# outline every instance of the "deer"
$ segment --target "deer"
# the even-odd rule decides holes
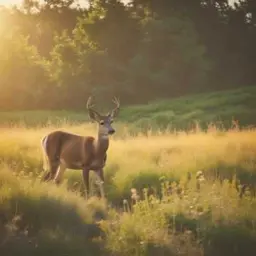
[[[104,115],[101,114],[94,109],[92,103],[92,97],[89,97],[86,105],[89,115],[90,120],[98,124],[98,133],[97,137],[89,136],[81,136],[76,134],[58,130],[51,132],[42,138],[41,143],[44,155],[48,165],[48,171],[42,180],[46,182],[49,181],[53,181],[56,185],[60,184],[66,169],[82,170],[83,181],[85,188],[85,193],[88,198],[89,192],[89,172],[94,171],[98,180],[98,184],[100,184],[101,192],[101,196],[102,198],[103,191],[102,187],[104,183],[104,175],[103,170],[105,166],[107,158],[107,153],[109,146],[109,137],[115,133],[115,129],[111,126],[119,111],[120,107],[120,103],[118,99],[114,97],[115,108],[111,110],[108,114]]]

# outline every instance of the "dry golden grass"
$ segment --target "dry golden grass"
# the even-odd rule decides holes
[[[105,216],[100,225],[106,236],[104,242],[100,236],[87,244],[94,255],[101,255],[97,244],[104,246],[103,255],[138,255],[154,255],[158,253],[162,255],[228,255],[221,243],[223,234],[234,241],[236,246],[234,250],[230,249],[230,255],[240,255],[240,251],[255,250],[255,230],[253,225],[255,218],[256,200],[247,198],[239,199],[234,183],[214,181],[209,179],[218,175],[231,180],[235,174],[242,182],[256,184],[256,130],[243,130],[235,129],[227,131],[220,131],[212,127],[206,133],[200,130],[174,133],[166,132],[153,133],[149,131],[147,135],[130,136],[126,126],[117,125],[117,134],[111,138],[107,164],[105,169],[106,183],[106,191],[108,203],[121,206],[119,209],[106,207],[105,202],[93,199],[88,203],[76,193],[67,190],[77,183],[81,185],[82,177],[81,172],[68,170],[65,175],[67,182],[58,188],[52,184],[41,184],[35,178],[41,175],[43,158],[40,141],[43,136],[57,127],[52,126],[30,129],[22,127],[0,128],[0,157],[1,161],[0,180],[0,209],[10,218],[15,215],[16,203],[20,204],[20,213],[27,217],[26,221],[34,225],[39,223],[47,226],[56,238],[54,248],[58,251],[60,247],[65,248],[62,244],[63,239],[56,229],[53,223],[57,221],[60,228],[69,234],[84,224],[93,222],[96,216]],[[174,190],[175,184],[168,185],[168,181],[180,181],[183,186],[189,171],[194,178],[199,169],[205,173],[206,181],[201,187],[200,194],[195,188],[195,183],[192,179],[187,191],[181,198],[174,194],[169,195],[169,186]],[[156,194],[139,202],[134,207],[130,206],[131,190],[134,186],[139,194],[143,188],[152,187],[161,190],[162,199]],[[96,124],[86,124],[84,125],[66,125],[59,129],[84,135],[96,135]],[[81,250],[79,255],[83,255],[87,248],[83,246],[84,242],[82,237],[78,235],[75,240],[65,240],[66,244],[70,243]],[[206,244],[200,245],[193,239],[194,234]],[[11,174],[22,173],[30,177],[15,177]],[[58,211],[63,212],[62,217],[58,220]],[[86,220],[80,220],[78,216],[86,216]],[[52,243],[50,239],[41,243]],[[207,242],[214,241],[214,247]],[[122,205],[123,199],[127,199],[126,203]],[[204,254],[204,250],[208,250],[208,254]],[[128,212],[122,214],[122,209]],[[171,235],[178,232],[178,236]],[[35,214],[41,217],[34,218]],[[21,249],[26,252],[28,248]],[[68,225],[67,221],[74,224]]]
[[[184,176],[189,172],[193,174],[200,170],[212,176],[217,172],[223,173],[224,176],[237,174],[238,176],[249,175],[256,176],[255,167],[256,143],[256,130],[240,130],[221,131],[213,129],[205,132],[199,130],[188,133],[183,132],[177,133],[173,133],[163,132],[158,134],[154,134],[132,136],[127,133],[123,137],[125,128],[120,126],[122,131],[110,139],[110,147],[108,153],[108,159],[105,171],[107,179],[107,186],[111,190],[115,189],[115,194],[119,194],[120,197],[125,196],[131,187],[137,185],[141,188],[148,185],[155,185],[161,177],[177,180]],[[40,140],[47,133],[55,129],[54,127],[30,129],[18,127],[9,129],[3,127],[0,131],[0,158],[7,163],[13,163],[17,162],[19,168],[31,170],[36,167],[39,173],[43,159]],[[83,135],[96,135],[96,128],[95,124],[88,124],[84,125],[74,126],[69,125],[59,129]],[[81,180],[81,172],[68,170],[65,176],[74,175],[73,180]]]

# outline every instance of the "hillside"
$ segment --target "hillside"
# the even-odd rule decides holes
[[[122,113],[122,120],[131,123],[136,123],[136,125],[165,127],[170,126],[174,128],[187,128],[197,120],[203,126],[212,122],[216,123],[221,122],[225,125],[230,126],[232,119],[239,120],[241,125],[249,125],[256,124],[256,86],[252,87],[246,87],[242,89],[241,88],[234,90],[198,94],[169,100],[152,102],[147,105],[135,106],[124,109]]]
[[[220,122],[225,126],[230,127],[232,119],[239,120],[239,124],[242,126],[252,125],[256,124],[256,86],[251,86],[228,91],[224,91],[198,94],[169,100],[160,100],[144,105],[128,106],[121,109],[118,121],[130,124],[130,129],[134,128],[145,129],[151,128],[164,129],[168,127],[178,129],[185,129],[190,128],[195,121],[199,122],[202,127],[212,122],[216,123]],[[88,121],[87,112],[53,111],[23,111],[21,112],[0,112],[0,121],[2,125],[17,125],[21,124],[34,127],[35,126],[56,125],[66,123],[78,124]]]

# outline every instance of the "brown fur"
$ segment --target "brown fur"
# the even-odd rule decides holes
[[[79,170],[80,169],[84,170],[84,172],[88,172],[91,170],[97,171],[103,169],[107,157],[106,153],[109,145],[108,139],[100,139],[100,137],[97,141],[94,137],[88,136],[81,136],[61,131],[54,131],[49,134],[43,138],[42,142],[45,152],[49,167],[49,171],[44,178],[45,181],[55,179],[59,167],[62,163],[65,167],[64,168]],[[56,183],[59,183],[61,178],[62,177],[57,177]],[[89,181],[85,180],[86,185],[88,186],[88,182]],[[60,175],[62,176],[65,171]]]
[[[42,144],[48,164],[49,170],[43,179],[45,181],[53,180],[59,184],[66,169],[74,169],[76,170],[83,169],[83,177],[87,192],[89,191],[89,171],[91,170],[95,171],[103,183],[104,181],[103,169],[105,165],[107,157],[107,152],[109,145],[109,136],[115,132],[111,125],[115,116],[116,116],[119,110],[120,103],[116,98],[114,101],[116,108],[106,115],[102,115],[92,109],[91,98],[88,99],[87,108],[88,109],[90,118],[98,123],[98,135],[97,139],[90,136],[82,136],[62,131],[55,131],[50,133],[42,139]]]

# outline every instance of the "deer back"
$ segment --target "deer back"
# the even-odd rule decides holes
[[[61,131],[57,131],[50,133],[47,137],[45,145],[45,150],[48,157],[50,161],[62,161],[66,164],[67,168],[75,169],[80,168],[84,165],[89,165],[93,160],[95,153],[95,139],[89,135],[85,137],[74,134],[68,133]]]

